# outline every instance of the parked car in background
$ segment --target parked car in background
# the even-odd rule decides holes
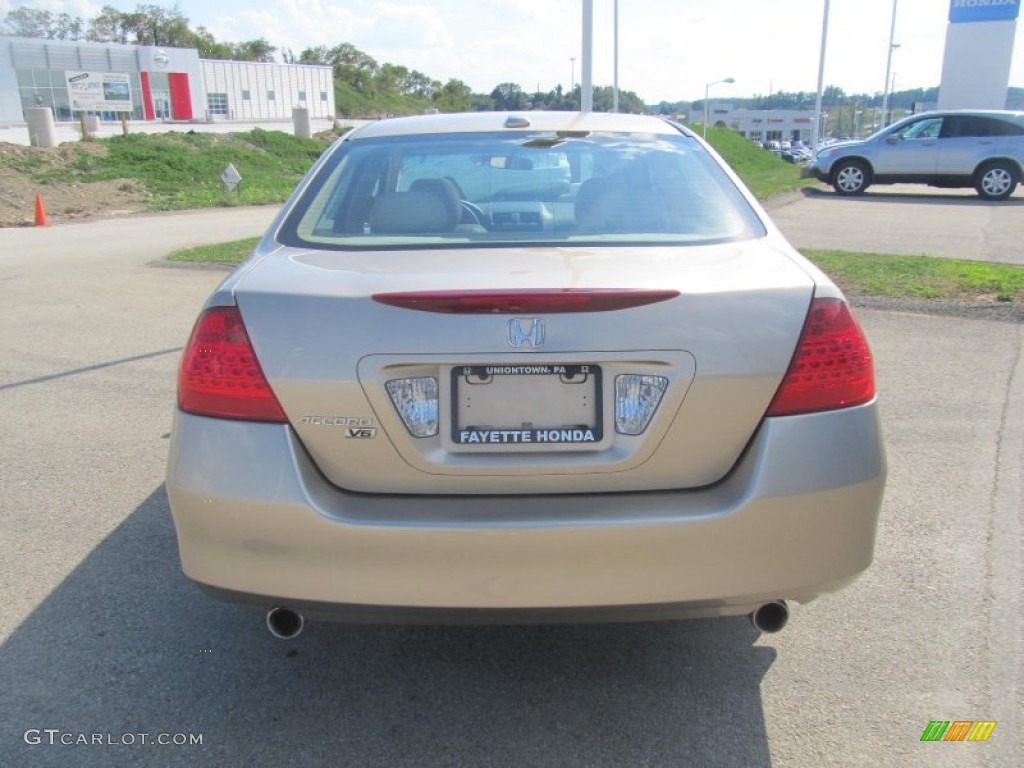
[[[923,113],[906,118],[863,140],[832,145],[819,151],[804,173],[829,184],[841,195],[858,195],[874,184],[919,183],[939,187],[973,187],[983,199],[1004,200],[1014,192],[1024,172],[1024,112],[998,111],[951,111]]]
[[[185,574],[215,596],[264,606],[268,628],[278,637],[295,637],[307,616],[361,621],[442,622],[604,621],[749,614],[761,631],[777,631],[788,621],[787,601],[805,602],[850,584],[871,562],[886,470],[870,350],[849,306],[831,280],[790,246],[726,164],[692,131],[654,116],[533,111],[519,115],[480,112],[383,120],[354,130],[332,145],[306,176],[251,256],[211,294],[181,360],[166,485]]]
[[[805,163],[812,159],[813,156],[810,150],[804,147],[792,145],[789,149],[782,151],[780,155],[785,161],[795,164]]]

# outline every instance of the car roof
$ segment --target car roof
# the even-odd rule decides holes
[[[658,116],[594,112],[536,111],[517,112],[478,112],[424,115],[378,120],[350,133],[350,139],[357,139],[426,134],[495,132],[506,131],[541,131],[620,132],[679,135],[681,128]]]
[[[914,118],[931,117],[962,116],[985,117],[1008,119],[1020,121],[1024,119],[1024,111],[1006,110],[997,110],[957,109],[955,110],[938,110],[919,113],[903,118],[907,120]]]

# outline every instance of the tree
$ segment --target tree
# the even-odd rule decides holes
[[[67,13],[60,13],[56,18],[54,28],[54,39],[75,41],[80,40],[85,36],[86,26],[85,22],[79,17],[73,17]]]
[[[274,62],[274,54],[278,49],[263,38],[258,38],[253,40],[245,41],[235,44],[230,44],[231,58],[235,60],[259,62]]]
[[[381,68],[373,58],[349,43],[342,43],[329,49],[325,46],[304,49],[299,56],[299,63],[332,66],[335,78],[344,81],[357,90],[366,93],[373,92],[375,79],[380,75]]]
[[[302,50],[298,58],[298,63],[302,64],[311,65],[329,66],[333,63],[330,59],[329,49],[323,45],[312,48],[307,48]]]
[[[444,112],[463,112],[472,110],[472,92],[470,87],[460,80],[452,78],[448,80],[434,95],[434,100],[438,109]]]
[[[13,36],[65,40],[79,40],[83,38],[86,26],[84,21],[67,13],[54,14],[50,12],[23,6],[9,11],[0,25],[0,33]]]
[[[614,88],[610,86],[594,87],[593,102],[593,110],[609,112],[614,108]],[[646,104],[632,91],[625,91],[619,90],[619,111],[623,113],[647,112]]]
[[[400,84],[399,92],[404,95],[416,96],[424,98],[433,98],[437,91],[442,87],[440,82],[436,81],[424,74],[413,69]]]
[[[134,15],[140,18],[135,31],[135,44],[174,47],[190,47],[195,35],[188,26],[188,20],[177,6],[169,10],[153,4],[139,4]]]
[[[99,13],[88,22],[87,40],[98,42],[107,42],[127,44],[130,36],[129,24],[125,18],[126,14],[110,6],[104,6]]]
[[[837,86],[830,85],[825,88],[822,93],[823,104],[838,105],[843,104],[846,99],[846,95],[843,89]]]
[[[518,84],[506,82],[496,86],[490,94],[493,101],[495,109],[502,110],[523,110],[527,108],[528,104],[528,99]]]
[[[402,90],[409,75],[409,70],[403,66],[385,63],[380,68],[376,78],[376,88],[379,92],[393,94],[403,92]]]
[[[480,94],[474,93],[471,97],[471,111],[493,111],[496,107],[494,100],[490,95],[481,93]]]

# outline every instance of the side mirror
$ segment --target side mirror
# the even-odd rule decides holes
[[[885,139],[886,143],[894,145],[899,143],[902,139],[901,135],[896,134],[889,136]]]

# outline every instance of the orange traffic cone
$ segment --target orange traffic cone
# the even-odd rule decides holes
[[[47,216],[41,195],[37,193],[35,201],[35,226],[48,226],[48,220]]]

